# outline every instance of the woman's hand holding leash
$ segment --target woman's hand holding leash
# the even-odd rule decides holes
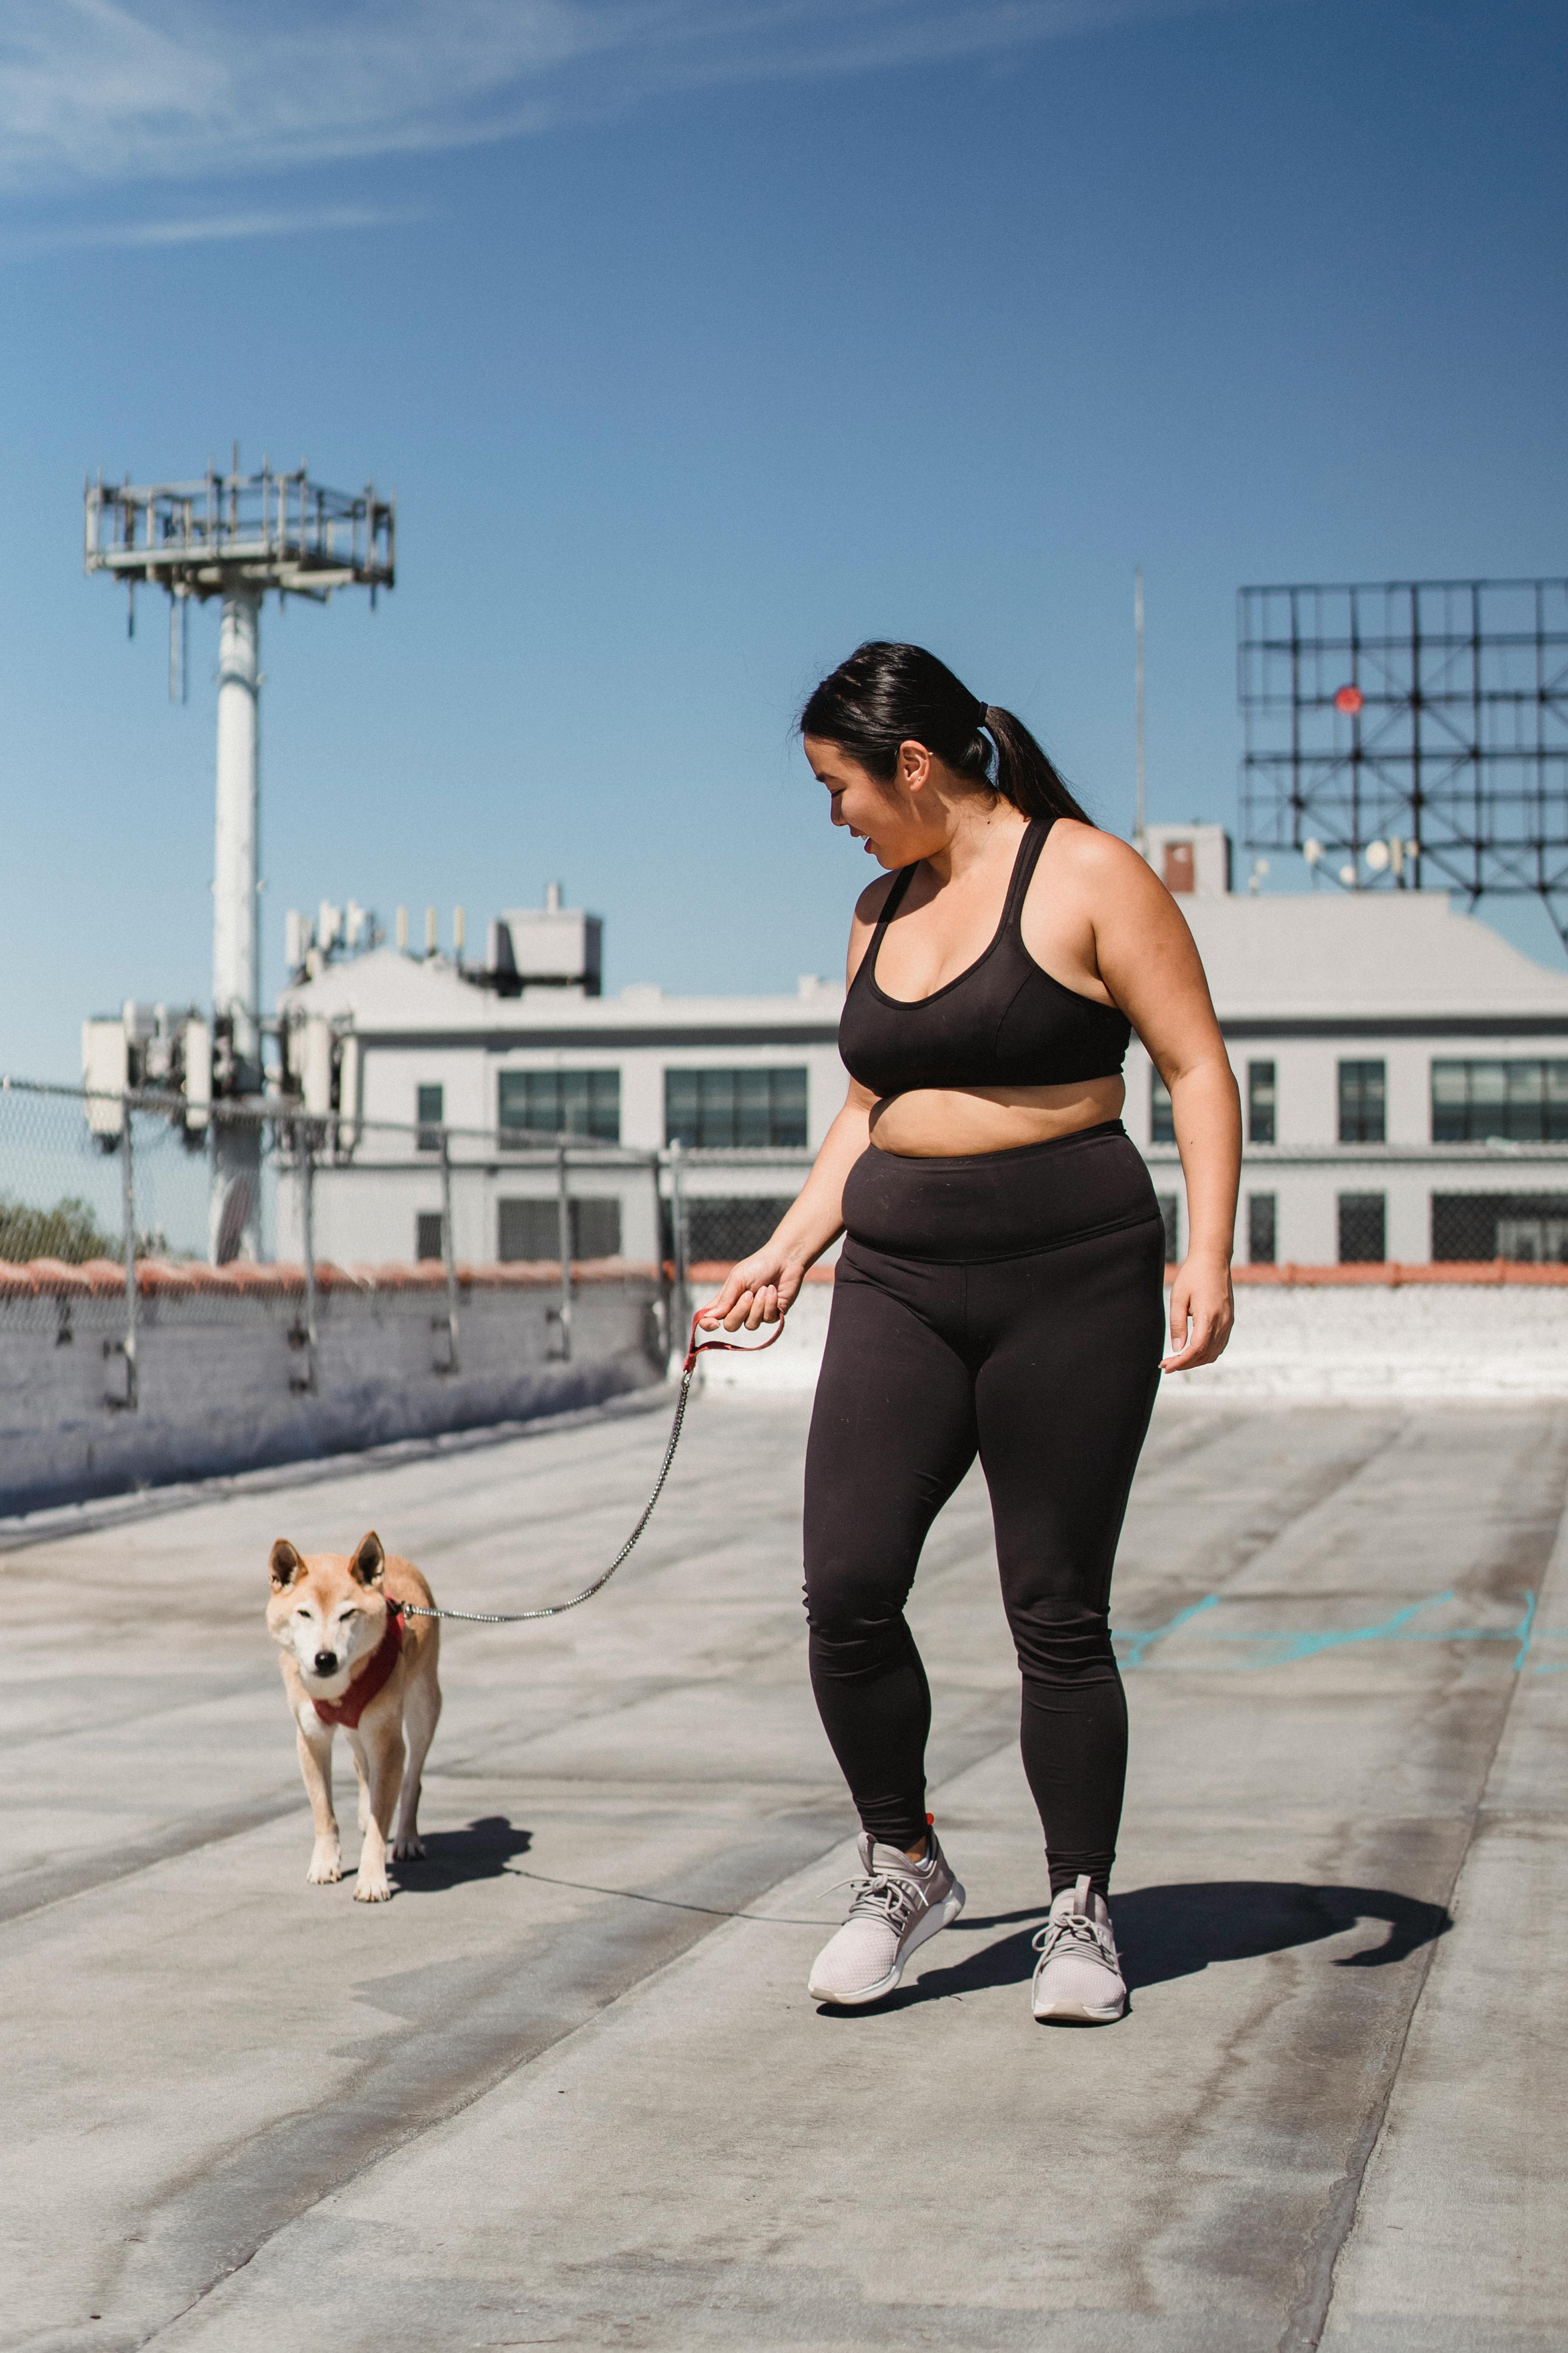
[[[763,1324],[777,1324],[787,1312],[800,1291],[806,1265],[787,1256],[772,1242],[734,1267],[719,1293],[697,1313],[696,1324],[700,1330],[754,1331]]]

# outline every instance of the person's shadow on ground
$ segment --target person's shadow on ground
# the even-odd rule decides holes
[[[426,1852],[423,1856],[401,1858],[390,1866],[401,1895],[443,1893],[458,1884],[501,1876],[513,1858],[528,1852],[531,1845],[531,1831],[513,1826],[504,1815],[479,1818],[461,1830],[421,1832]]]
[[[1131,1991],[1200,1972],[1211,1964],[1252,1958],[1336,1936],[1363,1922],[1386,1922],[1389,1934],[1381,1941],[1335,1958],[1335,1967],[1363,1968],[1395,1965],[1454,1925],[1445,1907],[1385,1890],[1277,1882],[1238,1881],[1182,1883],[1142,1888],[1112,1896],[1113,1921],[1126,1980]],[[927,1969],[918,1983],[901,1989],[875,2007],[885,2010],[1030,1979],[1037,1960],[1033,1939],[1045,1918],[1044,1905],[1001,1915],[961,1916],[947,1937],[1026,1922],[1019,1930],[944,1967]],[[824,2008],[823,2016],[864,2014]]]

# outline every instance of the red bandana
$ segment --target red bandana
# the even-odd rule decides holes
[[[385,1632],[364,1671],[352,1682],[342,1697],[336,1701],[314,1699],[312,1703],[321,1720],[329,1725],[357,1728],[365,1707],[384,1688],[391,1675],[403,1648],[402,1604],[388,1601]]]

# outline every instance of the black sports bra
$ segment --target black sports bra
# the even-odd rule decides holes
[[[882,1099],[916,1089],[1049,1085],[1120,1075],[1131,1029],[1122,1013],[1075,992],[1046,973],[1030,956],[1021,936],[1021,913],[1030,881],[1053,819],[1035,819],[1022,837],[998,931],[980,957],[958,976],[921,1000],[900,1000],[887,996],[877,984],[876,967],[885,932],[905,897],[915,868],[900,872],[888,895],[876,931],[848,991],[839,1026],[840,1055],[852,1077]]]

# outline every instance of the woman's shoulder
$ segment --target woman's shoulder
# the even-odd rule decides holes
[[[1090,892],[1142,891],[1157,881],[1144,859],[1131,843],[1086,821],[1063,817],[1053,821],[1037,869],[1048,869],[1054,886],[1078,886]]]
[[[858,899],[854,912],[854,921],[857,926],[874,927],[885,910],[889,899],[905,870],[901,869],[879,875],[865,888]]]

